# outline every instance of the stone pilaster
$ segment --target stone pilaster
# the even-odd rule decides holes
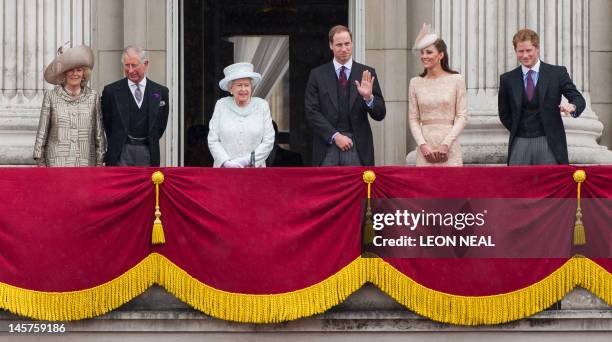
[[[3,42],[0,46],[0,67],[2,71],[0,79],[0,164],[9,164],[16,165],[33,164],[31,157],[43,94],[43,90],[52,87],[43,80],[44,67],[54,58],[57,48],[67,43],[71,46],[86,44],[90,45],[91,0],[0,0],[0,36]]]
[[[408,7],[411,2],[402,0],[385,0],[381,1],[365,1],[365,64],[375,68],[385,101],[386,107],[386,118],[381,122],[369,120],[372,128],[375,153],[375,164],[379,166],[388,165],[402,165],[406,154],[406,138],[408,94],[407,93],[408,83],[407,74],[408,58],[410,49],[407,38],[408,26]]]

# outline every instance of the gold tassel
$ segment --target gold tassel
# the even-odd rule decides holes
[[[155,185],[156,195],[155,218],[153,226],[152,235],[152,244],[163,244],[166,242],[163,228],[161,220],[161,213],[159,205],[159,185],[164,182],[164,174],[160,171],[155,171],[152,176],[152,181]]]
[[[373,240],[375,236],[375,233],[373,228],[372,213],[370,202],[371,196],[371,184],[375,181],[376,177],[374,171],[368,170],[364,172],[362,177],[367,186],[367,204],[365,216],[365,221],[363,235],[363,244],[366,245],[373,243]]]
[[[584,170],[576,170],[573,175],[573,179],[577,184],[577,200],[576,219],[574,227],[573,236],[573,241],[574,245],[586,245],[586,238],[585,229],[582,221],[581,198],[581,185],[586,179],[586,174]]]

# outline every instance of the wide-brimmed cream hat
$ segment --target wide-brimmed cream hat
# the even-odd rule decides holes
[[[431,31],[431,25],[424,23],[421,29],[417,35],[413,47],[414,50],[421,50],[426,47],[431,45],[436,42],[439,38],[437,34]]]
[[[223,70],[225,77],[219,83],[220,88],[225,91],[229,91],[229,86],[231,81],[244,78],[252,78],[252,87],[254,88],[259,82],[262,78],[260,74],[253,71],[255,67],[250,63],[242,62],[240,63],[236,63],[228,66]]]
[[[69,70],[79,67],[84,67],[93,68],[94,64],[94,55],[91,48],[83,45],[84,46],[77,46],[72,48],[64,49],[60,48],[59,53],[53,61],[46,67],[44,74],[44,78],[48,83],[55,84],[60,84],[64,79],[64,73]]]

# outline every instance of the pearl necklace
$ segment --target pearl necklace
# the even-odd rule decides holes
[[[64,87],[64,89],[71,97],[75,98],[80,96],[82,92],[82,88],[78,87],[80,88],[78,90],[74,92],[72,91],[66,87]]]

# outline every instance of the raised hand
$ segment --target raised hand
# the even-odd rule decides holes
[[[357,89],[359,93],[364,99],[365,100],[370,100],[372,96],[373,92],[372,92],[374,80],[375,80],[375,77],[373,77],[369,70],[364,70],[362,76],[361,82],[355,79],[355,83],[357,87]]]

